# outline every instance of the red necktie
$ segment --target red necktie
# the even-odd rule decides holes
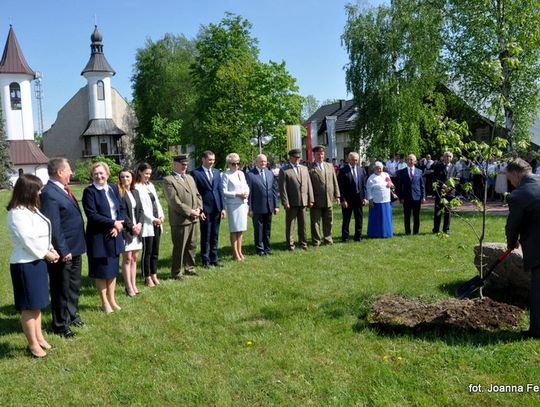
[[[68,195],[74,202],[78,207],[78,203],[74,195],[71,190],[68,186],[65,186],[64,188]]]

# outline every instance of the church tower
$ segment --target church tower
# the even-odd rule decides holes
[[[117,160],[121,157],[120,139],[125,133],[114,123],[113,118],[111,83],[111,77],[116,74],[108,62],[103,52],[102,36],[96,25],[91,37],[91,55],[89,60],[81,74],[87,79],[88,113],[89,121],[85,130],[82,135],[85,141],[85,150],[88,155],[94,156],[100,154]]]
[[[32,108],[32,98],[31,81],[35,79],[35,74],[26,61],[11,24],[0,63],[0,93],[6,138],[9,143],[10,155],[12,166],[10,180],[14,184],[20,174],[25,173],[33,174],[39,177],[44,181],[48,180],[47,167],[48,159],[34,141],[34,128]]]
[[[35,79],[35,74],[26,61],[20,47],[11,24],[0,64],[0,89],[2,101],[2,111],[5,124],[6,136],[8,141],[19,140],[34,140],[34,126],[33,122],[31,81]]]

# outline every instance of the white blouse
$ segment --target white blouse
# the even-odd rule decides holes
[[[39,210],[34,211],[22,206],[8,210],[7,220],[10,238],[12,242],[13,248],[10,260],[10,264],[23,263],[28,263],[39,259],[43,259],[49,250],[52,249],[51,238],[51,225],[49,219],[44,216]]]
[[[249,187],[246,180],[245,175],[242,171],[238,170],[233,173],[229,169],[223,173],[221,178],[225,203],[228,204],[238,204],[247,203],[248,200],[236,196],[237,193],[245,192],[249,193]]]
[[[387,187],[387,177],[389,180],[389,175],[383,171],[380,175],[373,174],[368,178],[366,187],[367,197],[368,200],[373,200],[374,203],[380,203],[391,202],[390,195],[390,188]]]

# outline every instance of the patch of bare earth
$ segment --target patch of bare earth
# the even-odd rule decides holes
[[[485,329],[514,328],[518,327],[523,310],[515,306],[494,301],[487,297],[463,300],[449,299],[433,303],[427,303],[417,299],[409,299],[394,295],[383,295],[374,302],[368,315],[368,321],[373,324],[396,327],[417,328],[442,327],[454,327],[466,329]]]

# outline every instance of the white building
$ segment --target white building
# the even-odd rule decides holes
[[[11,24],[0,64],[0,94],[2,105],[2,112],[6,137],[10,145],[10,158],[13,165],[11,177],[11,182],[15,183],[19,175],[23,173],[30,173],[36,175],[46,182],[48,178],[47,169],[48,159],[34,141],[34,128],[32,108],[32,100],[31,81],[35,79],[35,74],[26,61],[19,45]]]

